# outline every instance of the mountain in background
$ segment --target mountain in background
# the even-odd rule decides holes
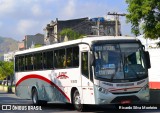
[[[18,41],[15,40],[11,38],[7,38],[3,37],[0,36],[0,60],[3,60],[3,56],[5,52],[6,53],[13,51],[18,50]]]

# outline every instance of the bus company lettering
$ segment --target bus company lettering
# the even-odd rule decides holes
[[[68,73],[66,72],[59,72],[59,73],[57,77],[59,79],[65,79],[69,78],[66,74]]]

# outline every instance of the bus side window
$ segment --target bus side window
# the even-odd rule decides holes
[[[18,60],[18,70],[20,73],[21,69],[21,57],[19,56],[17,60]]]
[[[63,66],[65,58],[65,49],[61,49],[59,50],[55,50],[54,53],[54,67],[57,68],[64,68],[64,64]]]
[[[65,62],[66,57],[65,53],[65,49],[61,49],[59,50],[58,63],[58,68],[65,68],[64,62]]]
[[[17,56],[15,58],[15,70],[17,73],[18,69],[18,60],[19,60]]]
[[[25,70],[28,70],[28,62],[27,58],[28,56],[26,54],[25,59]]]
[[[37,66],[36,63],[37,65],[36,55],[35,53],[33,56],[34,68],[34,70],[37,70]]]
[[[58,50],[55,50],[54,53],[54,67],[57,68],[58,68],[58,63],[59,61],[58,57],[59,53],[58,55]]]
[[[72,67],[72,55],[73,57],[72,52],[72,48],[67,48],[66,50],[68,51],[66,52],[67,54],[66,58],[64,62],[66,64],[63,64],[67,66],[65,67]]]
[[[81,59],[81,70],[82,74],[88,78],[89,78],[88,64],[88,52],[82,52]]]
[[[48,51],[47,54],[47,69],[53,68],[53,51]]]
[[[19,71],[22,71],[22,56],[20,56],[19,59]]]
[[[46,69],[47,67],[47,54],[46,56],[47,52],[43,52],[43,69]]]
[[[31,60],[30,65],[31,67],[30,66],[31,70],[34,70],[34,65],[33,54],[31,56]]]
[[[77,46],[78,47],[74,47],[73,50],[73,67],[78,67],[79,65],[79,47]]]
[[[22,60],[23,64],[23,70],[25,70],[25,55],[23,58],[23,62]]]
[[[24,65],[25,67],[24,60],[24,56],[21,56],[20,59],[20,71],[24,71]]]
[[[40,70],[43,69],[43,56],[42,55],[44,54],[40,53]]]
[[[42,65],[43,61],[42,57],[42,53],[37,53],[35,59],[36,57],[36,69],[38,70],[42,69]]]

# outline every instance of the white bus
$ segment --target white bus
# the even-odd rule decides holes
[[[16,52],[15,57],[15,71],[16,91],[16,95],[22,98],[27,99],[32,99],[34,105],[38,104],[50,102],[57,102],[72,103],[77,111],[82,111],[85,104],[95,104],[99,105],[106,104],[122,103],[120,104],[131,103],[148,102],[150,97],[149,95],[148,76],[148,68],[150,68],[150,61],[148,52],[144,51],[144,47],[139,40],[131,37],[115,36],[104,36],[98,37],[88,37],[71,41],[60,43],[50,45],[37,48],[20,51]]]

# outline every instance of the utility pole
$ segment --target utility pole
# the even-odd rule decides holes
[[[119,20],[119,16],[124,16],[127,15],[123,13],[123,14],[113,12],[115,13],[112,13],[108,12],[108,15],[113,15],[115,18],[115,36],[118,36],[118,28],[119,28],[118,24]]]
[[[100,21],[98,17],[97,26],[97,34],[99,37],[100,33]]]

